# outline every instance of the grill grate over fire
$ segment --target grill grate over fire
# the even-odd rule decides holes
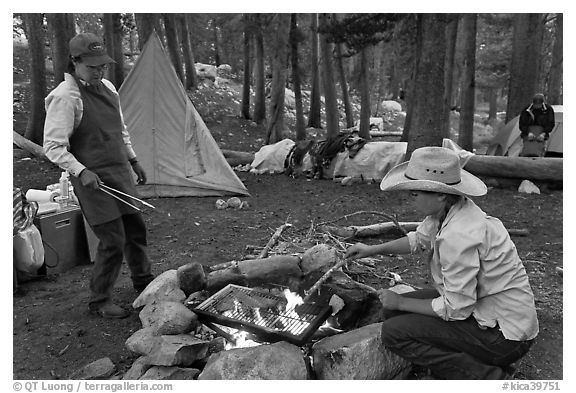
[[[299,345],[305,344],[310,337],[330,315],[331,308],[308,303],[300,304],[293,303],[284,297],[232,284],[230,284],[199,305],[191,309],[198,315],[201,320],[212,322],[237,329],[248,331],[264,341],[269,342],[286,341]]]

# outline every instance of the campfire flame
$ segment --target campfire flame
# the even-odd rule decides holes
[[[305,330],[311,323],[301,320],[300,316],[295,310],[297,306],[304,304],[303,298],[298,294],[287,289],[284,289],[283,294],[286,299],[286,305],[282,306],[281,315],[276,315],[265,313],[263,318],[260,308],[254,308],[250,309],[253,316],[253,323],[260,326],[267,327],[273,326],[279,329],[285,330],[295,334],[299,334]],[[235,342],[228,342],[225,347],[226,350],[237,348],[253,347],[263,344],[258,342],[248,339],[248,332],[227,327],[222,327],[235,338]],[[241,311],[246,306],[234,298],[234,309],[226,311],[222,314],[229,317],[242,312]]]

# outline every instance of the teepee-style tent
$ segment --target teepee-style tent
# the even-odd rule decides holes
[[[133,147],[140,163],[148,175],[147,184],[137,187],[141,197],[214,196],[236,194],[249,195],[248,191],[227,162],[201,117],[195,109],[175,71],[155,31],[148,40],[134,66],[122,85],[119,91],[125,122],[130,133]]]
[[[512,156],[519,156],[523,148],[522,140],[520,136],[519,121],[519,115],[504,125],[492,141],[487,150],[487,155]],[[555,123],[554,128],[551,132],[547,143],[546,154],[552,156],[562,156],[563,152],[563,106],[559,105],[551,105],[554,111]]]

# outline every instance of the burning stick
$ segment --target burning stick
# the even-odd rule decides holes
[[[276,230],[264,248],[260,253],[258,257],[258,259],[263,259],[267,257],[270,250],[275,246],[283,232],[283,231],[292,226],[292,224],[286,223],[284,224],[278,228]]]
[[[224,338],[230,343],[233,345],[236,345],[236,338],[232,335],[226,332],[222,329],[218,327],[214,324],[210,322],[204,320],[203,324]]]
[[[344,216],[334,220],[328,221],[318,224],[318,226],[323,226],[335,223],[342,220],[346,220],[351,217],[358,215],[365,214],[377,215],[385,217],[389,220],[405,235],[407,234],[407,231],[404,229],[395,216],[381,212],[375,211],[359,211]]]
[[[308,302],[314,293],[314,292],[318,290],[323,283],[338,269],[344,265],[348,262],[348,259],[343,258],[339,261],[322,276],[308,291],[305,291],[306,295],[304,298],[304,303]]]

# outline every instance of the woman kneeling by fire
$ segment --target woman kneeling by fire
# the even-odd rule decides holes
[[[379,298],[387,312],[382,327],[382,342],[390,350],[413,364],[429,368],[434,377],[445,379],[505,379],[510,377],[511,364],[526,354],[538,333],[538,324],[533,295],[525,269],[519,257],[515,246],[501,221],[487,215],[468,197],[485,195],[488,189],[480,179],[460,168],[459,156],[449,149],[438,147],[424,147],[414,151],[409,162],[398,165],[381,182],[381,190],[409,190],[414,200],[415,208],[426,217],[416,230],[405,237],[379,245],[370,246],[359,243],[349,248],[346,254],[347,258],[360,258],[378,254],[401,254],[429,252],[429,263],[435,289],[424,289],[399,295],[387,289],[379,290]]]

